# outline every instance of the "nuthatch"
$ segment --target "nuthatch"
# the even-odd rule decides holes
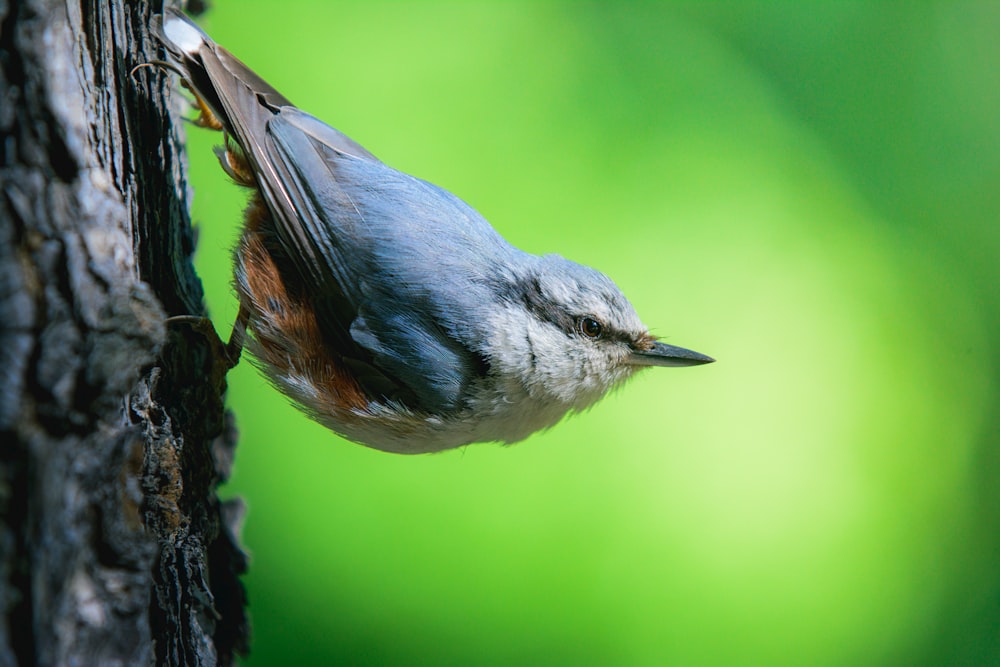
[[[234,360],[244,344],[272,383],[311,417],[346,438],[380,450],[403,453],[433,452],[482,441],[516,442],[559,421],[566,413],[584,410],[639,369],[649,366],[690,366],[714,361],[708,356],[656,341],[617,286],[602,273],[555,255],[535,256],[509,245],[478,212],[447,191],[389,167],[352,139],[299,109],[181,14],[168,11],[154,26],[175,68],[195,95],[202,112],[197,124],[225,131],[225,146],[217,151],[224,169],[236,182],[254,190],[235,258],[235,285],[241,304],[229,346]]]

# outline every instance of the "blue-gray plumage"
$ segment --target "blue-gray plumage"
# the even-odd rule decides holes
[[[708,356],[656,342],[619,289],[604,274],[555,255],[535,256],[509,245],[478,212],[445,190],[387,166],[350,138],[297,108],[179,13],[168,12],[156,27],[167,52],[202,107],[201,124],[225,130],[228,145],[218,153],[225,169],[237,182],[255,189],[235,263],[235,281],[241,307],[230,346],[245,344],[272,382],[313,418],[350,439],[382,450],[406,453],[435,451],[480,441],[514,442],[592,404],[641,367],[693,365],[712,361]]]

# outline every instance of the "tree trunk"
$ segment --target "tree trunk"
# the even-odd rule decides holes
[[[219,502],[214,490],[229,474],[236,434],[223,409],[224,378],[219,341],[209,325],[164,322],[167,316],[204,314],[201,286],[190,263],[194,242],[188,216],[182,137],[168,109],[170,78],[160,67],[132,68],[161,56],[148,28],[158,2],[82,0],[0,0],[0,665],[65,665],[230,664],[246,648],[248,632],[240,574],[246,567],[235,533],[241,511],[239,504]]]

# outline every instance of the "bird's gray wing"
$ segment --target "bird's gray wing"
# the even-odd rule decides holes
[[[460,342],[435,314],[443,310],[422,288],[406,261],[393,253],[400,246],[404,254],[432,241],[407,238],[408,233],[434,234],[430,217],[415,226],[398,226],[408,204],[415,204],[421,215],[433,214],[436,196],[448,204],[454,197],[383,165],[374,155],[344,134],[293,107],[287,99],[179,12],[168,11],[154,29],[192,87],[223,123],[253,168],[261,194],[273,214],[282,267],[295,273],[295,281],[314,309],[330,350],[349,367],[369,394],[386,397],[427,412],[443,412],[460,407],[461,389],[483,368],[476,354]]]
[[[316,279],[315,306],[322,329],[341,339],[345,329],[351,341],[371,356],[371,366],[389,381],[399,386],[399,400],[429,412],[446,412],[460,407],[464,388],[485,371],[483,358],[448,325],[456,315],[452,299],[454,286],[468,280],[468,272],[446,271],[441,255],[467,252],[465,246],[448,238],[455,215],[479,215],[445,191],[391,168],[373,158],[343,151],[338,144],[341,133],[296,109],[286,107],[270,120],[261,149],[268,168],[261,177],[276,181],[262,188],[276,217],[281,241],[304,279]],[[456,266],[454,255],[447,262]]]

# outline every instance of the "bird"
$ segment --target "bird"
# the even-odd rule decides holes
[[[153,28],[169,59],[156,62],[178,73],[200,112],[194,124],[223,131],[223,145],[215,149],[224,171],[251,192],[234,261],[234,284],[240,306],[226,350],[233,366],[244,347],[263,374],[305,414],[346,439],[382,451],[404,454],[436,452],[479,442],[514,443],[586,409],[638,371],[647,367],[692,366],[715,361],[709,356],[659,341],[643,324],[629,300],[607,275],[554,254],[534,255],[509,244],[477,211],[447,190],[390,167],[350,137],[297,107],[179,11],[169,10],[153,19]]]

